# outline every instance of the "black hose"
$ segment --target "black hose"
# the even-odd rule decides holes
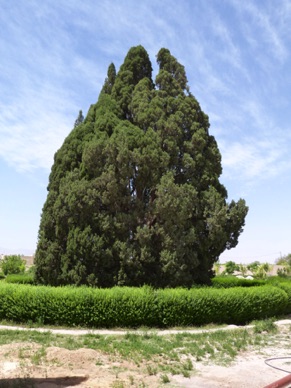
[[[289,371],[272,365],[268,363],[270,362],[268,361],[281,360],[286,359],[290,359],[291,361],[291,356],[287,356],[289,357],[278,357],[270,358],[265,360],[265,364],[275,369],[291,374],[291,370],[289,370]]]

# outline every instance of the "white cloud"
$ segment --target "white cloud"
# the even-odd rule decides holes
[[[275,123],[270,110],[260,102],[259,97],[249,95],[248,98],[241,98],[239,108],[238,117],[234,114],[230,119],[228,125],[231,129],[232,123],[238,122],[240,130],[234,132],[233,136],[230,137],[225,130],[220,130],[218,135],[225,177],[238,181],[243,181],[250,185],[258,184],[258,183],[287,173],[291,166],[291,159],[289,150],[291,137],[289,128],[284,127],[280,128],[279,123]],[[217,124],[221,127],[221,122]]]
[[[0,148],[0,155],[9,164],[13,166],[20,171],[30,171],[36,168],[42,168],[48,170],[51,166],[53,161],[52,157],[73,125],[66,117],[70,117],[72,106],[68,107],[64,104],[65,98],[60,91],[51,89],[47,87],[43,87],[42,91],[35,91],[27,90],[10,106],[6,106],[0,105],[3,114],[0,118],[0,133],[1,137]],[[77,107],[75,110],[77,116]]]
[[[237,181],[244,181],[249,184],[253,184],[270,179],[288,172],[291,167],[291,160],[289,156],[288,138],[284,136],[278,137],[273,134],[280,132],[274,128],[274,132],[272,133],[259,136],[250,136],[247,138],[241,138],[240,141],[228,142],[221,140],[219,142],[225,174],[229,179],[233,179]]]
[[[12,7],[2,19],[7,31],[7,36],[1,36],[0,52],[2,59],[0,65],[0,79],[2,94],[0,101],[1,114],[0,119],[0,157],[19,171],[30,171],[37,168],[49,169],[53,161],[53,156],[72,127],[79,110],[83,109],[85,113],[89,107],[97,98],[100,88],[105,76],[99,69],[100,65],[94,62],[90,56],[85,56],[78,52],[74,46],[74,34],[70,34],[66,29],[64,22],[54,7],[44,6],[32,2],[26,7]],[[95,91],[94,99],[89,102],[84,98],[88,93],[88,98],[92,98],[93,91]],[[85,101],[87,106],[80,106]],[[89,86],[89,92],[85,89]]]
[[[37,1],[30,1],[28,5],[7,7],[0,20],[9,35],[0,37],[0,75],[1,89],[6,97],[0,99],[1,116],[0,121],[0,156],[20,171],[41,168],[50,169],[53,155],[71,129],[79,109],[87,110],[90,104],[95,102],[111,61],[119,66],[131,45],[141,44],[146,48],[154,65],[156,54],[161,47],[168,47],[185,67],[191,90],[210,117],[212,133],[218,137],[226,173],[244,171],[242,175],[249,179],[273,175],[288,168],[290,159],[287,154],[286,133],[280,131],[279,136],[272,136],[278,132],[278,125],[269,109],[269,101],[266,95],[277,78],[274,68],[263,63],[266,52],[259,47],[262,41],[274,58],[267,59],[272,62],[288,60],[287,32],[290,28],[290,3],[282,0],[275,13],[278,29],[271,16],[272,6],[259,7],[252,0],[246,3],[230,0],[223,5],[234,12],[229,18],[215,2],[206,3],[200,2],[149,1],[141,4],[134,1],[107,0],[97,4],[93,1],[84,2],[72,0],[65,2],[51,1],[40,6]],[[255,51],[262,62],[255,64]],[[272,92],[281,92],[273,87]],[[265,71],[265,78],[260,74]]]
[[[288,10],[289,8],[285,1],[270,2],[258,3],[255,1],[251,1],[244,2],[236,0],[229,0],[242,15],[241,18],[241,22],[243,26],[246,39],[255,52],[259,53],[262,48],[270,54],[272,54],[274,60],[277,61],[284,62],[287,58],[289,56],[288,49],[284,41],[283,31],[280,28],[280,22],[286,17],[281,14],[282,9]],[[290,9],[288,12],[290,18]]]
[[[34,194],[36,186],[44,188],[54,155],[73,126],[74,121],[80,108],[85,114],[90,104],[95,102],[105,78],[108,65],[113,61],[118,69],[130,47],[141,43],[148,52],[156,72],[155,56],[161,47],[169,48],[171,52],[185,67],[191,91],[197,98],[202,108],[209,116],[211,124],[210,132],[216,137],[222,154],[222,162],[229,192],[241,195],[245,192],[259,196],[250,205],[250,216],[258,211],[257,200],[261,206],[262,198],[267,198],[262,207],[262,214],[269,213],[270,221],[263,224],[281,224],[284,217],[275,209],[278,221],[274,223],[274,214],[265,211],[265,207],[274,209],[282,206],[273,190],[277,183],[279,192],[290,176],[291,164],[290,92],[291,12],[291,0],[246,0],[203,1],[149,0],[141,2],[134,0],[106,0],[102,1],[86,0],[48,0],[41,3],[37,0],[31,0],[24,2],[2,2],[0,17],[1,32],[0,39],[0,158],[22,174],[13,175],[10,168],[3,169],[6,186],[11,188],[12,179],[23,179],[14,185],[23,188],[27,184]],[[11,231],[3,230],[1,246],[14,246],[35,245],[36,229],[25,213],[22,230],[20,215],[24,207],[15,200],[15,221],[11,214],[6,214],[6,223],[11,219]],[[274,237],[277,227],[270,233],[258,233],[261,228],[257,223],[260,218],[256,215],[253,228],[247,239],[254,241],[254,247],[248,248],[249,253],[259,245],[269,247],[267,253],[282,249],[289,244],[288,236],[281,238],[282,230]],[[34,203],[37,220],[35,226],[39,222],[40,205]],[[31,233],[33,243],[29,243],[28,228],[33,229]],[[9,195],[1,199],[4,204],[10,201]],[[268,199],[264,187],[270,187]],[[19,226],[18,232],[14,229],[16,221]],[[26,212],[33,214],[32,208]],[[31,185],[32,180],[38,184]],[[286,205],[289,200],[286,194]]]

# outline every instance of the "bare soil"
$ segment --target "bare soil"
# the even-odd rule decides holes
[[[170,382],[163,381],[163,374],[149,375],[146,365],[140,365],[129,360],[125,360],[116,355],[105,354],[97,350],[87,349],[69,350],[57,347],[49,347],[43,350],[42,345],[26,342],[0,346],[0,387],[24,387],[47,388],[75,387],[92,388],[98,387],[105,388],[128,388],[149,387],[154,388],[163,387],[214,388],[218,387],[241,388],[262,388],[288,374],[265,365],[265,359],[272,357],[285,357],[290,356],[290,360],[283,365],[283,361],[273,362],[275,366],[291,369],[290,323],[285,337],[283,326],[281,324],[281,342],[273,346],[242,353],[228,366],[222,366],[193,361],[194,369],[188,379],[180,375],[173,376],[168,374]]]

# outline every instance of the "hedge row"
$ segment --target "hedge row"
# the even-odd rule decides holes
[[[136,327],[140,326],[159,327],[187,326],[214,323],[243,324],[256,319],[261,319],[278,315],[286,312],[289,303],[287,293],[282,289],[270,286],[248,288],[214,289],[210,288],[196,289],[176,289],[154,290],[149,287],[137,288],[116,287],[111,289],[104,289],[65,287],[58,288],[41,286],[20,285],[0,283],[0,319],[6,319],[18,322],[35,322],[54,325],[77,326],[83,326],[95,328],[126,327]]]
[[[270,285],[278,287],[284,290],[286,293],[288,297],[288,301],[286,307],[285,313],[287,314],[291,313],[291,277],[287,278],[276,276],[272,277],[269,277],[265,280],[266,284],[266,285]]]
[[[256,279],[252,279],[238,278],[235,276],[218,276],[212,279],[212,286],[216,288],[223,288],[242,287],[246,287],[261,286],[266,284],[266,280]]]
[[[27,284],[34,284],[34,276],[31,274],[9,274],[8,276],[7,274],[5,281],[8,283]]]
[[[278,287],[285,291],[287,295],[287,302],[285,310],[285,314],[287,314],[291,313],[291,285],[290,281],[288,282],[282,282],[277,285],[277,287]]]

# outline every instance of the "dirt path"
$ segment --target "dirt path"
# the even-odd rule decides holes
[[[137,334],[144,334],[146,330],[133,330],[127,329],[119,330],[97,329],[65,329],[37,328],[30,328],[18,326],[4,325],[0,325],[0,334],[2,330],[19,330],[44,332],[48,332],[56,334],[73,335],[84,335],[88,334],[99,335],[124,335],[130,332]],[[158,335],[164,335],[175,334],[183,332],[191,333],[195,334],[199,333],[208,332],[231,330],[241,328],[247,329],[253,327],[253,325],[238,326],[236,325],[228,325],[224,327],[213,328],[209,329],[196,329],[192,328],[186,329],[173,329],[153,330],[149,330],[146,332],[153,332]],[[291,319],[284,319],[273,322],[279,327],[283,325],[291,325]]]
[[[172,376],[168,374],[170,382],[166,383],[162,373],[150,374],[145,364],[139,365],[132,361],[91,349],[69,350],[57,347],[47,347],[44,354],[40,344],[26,342],[0,346],[0,388],[11,387],[20,387],[51,388],[72,387],[93,388],[97,387],[104,388],[130,388],[149,387],[154,388],[163,387],[176,388],[181,387],[196,388],[262,388],[266,385],[285,376],[285,373],[267,366],[264,361],[270,357],[291,356],[291,331],[287,333],[279,346],[270,347],[251,352],[243,352],[230,366],[208,365],[193,359],[194,368],[189,379],[180,375]],[[81,335],[89,332],[93,334],[124,334],[128,331],[72,330],[48,330],[52,332],[71,335],[73,342],[74,335]],[[277,325],[281,328],[290,327],[291,320],[277,321]],[[164,330],[156,333],[162,335],[179,332],[178,330]],[[2,329],[16,329],[9,326],[0,326],[0,335]],[[235,326],[228,326],[223,330],[229,330]],[[291,359],[289,363],[286,368],[291,369]],[[36,329],[40,331],[47,331],[47,329]],[[198,330],[188,330],[193,333]],[[277,362],[277,367],[281,364]]]

